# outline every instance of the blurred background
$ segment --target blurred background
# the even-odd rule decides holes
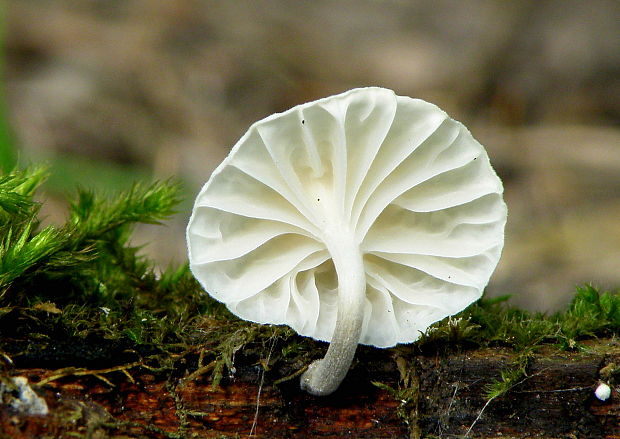
[[[589,282],[606,290],[620,287],[620,1],[612,0],[573,1],[569,0],[494,1],[282,0],[4,0],[3,47],[0,108],[0,166],[9,168],[18,156],[20,164],[46,162],[53,172],[42,197],[47,222],[64,222],[66,197],[78,185],[115,191],[136,181],[174,177],[183,183],[186,200],[167,228],[140,227],[134,240],[162,266],[186,261],[184,230],[196,192],[252,122],[291,106],[360,86],[375,85],[390,88],[401,94],[432,101],[467,126],[485,147],[504,182],[509,213],[504,255],[488,289],[488,294],[513,294],[513,303],[533,309],[552,310],[567,302],[577,284]]]

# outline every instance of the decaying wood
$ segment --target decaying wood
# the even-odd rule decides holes
[[[512,364],[515,355],[499,349],[474,350],[442,356],[437,354],[405,356],[398,350],[359,349],[354,367],[338,392],[328,397],[314,397],[300,392],[297,378],[273,385],[283,371],[271,370],[265,372],[257,362],[242,358],[236,359],[234,376],[225,378],[219,387],[213,389],[209,374],[195,375],[189,380],[134,365],[130,368],[92,374],[75,374],[39,369],[11,370],[10,375],[27,377],[39,394],[45,398],[50,410],[47,416],[24,416],[5,406],[0,411],[1,438],[111,437],[126,438],[212,438],[227,437],[294,438],[358,438],[463,437],[473,425],[468,437],[620,438],[620,396],[616,388],[607,402],[599,401],[593,394],[600,379],[617,380],[617,366],[620,362],[620,344],[614,340],[597,340],[582,352],[539,351],[532,358],[525,377],[506,394],[488,403],[484,390]],[[38,387],[36,383],[54,375],[65,375]],[[405,392],[403,379],[413,392]],[[600,370],[615,371],[611,376]]]

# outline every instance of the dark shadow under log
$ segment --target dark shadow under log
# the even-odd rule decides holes
[[[293,438],[399,438],[422,437],[446,438],[463,437],[473,425],[468,436],[478,438],[504,437],[587,438],[620,438],[620,395],[616,389],[605,403],[595,398],[594,391],[600,380],[609,380],[617,386],[620,361],[620,345],[617,340],[602,339],[588,342],[585,351],[565,352],[542,348],[530,358],[525,375],[506,393],[488,402],[486,389],[514,364],[515,354],[501,349],[481,349],[443,355],[406,355],[400,350],[359,349],[353,368],[340,389],[329,397],[314,397],[300,392],[297,377],[274,386],[283,371],[271,370],[264,372],[254,359],[238,357],[234,376],[225,378],[217,388],[213,388],[208,373],[186,381],[168,372],[156,373],[140,366],[103,373],[65,376],[38,387],[36,383],[52,375],[54,371],[38,368],[13,370],[7,375],[27,377],[39,395],[45,398],[51,412],[45,416],[23,416],[6,406],[10,395],[5,393],[0,418],[0,438],[54,438],[58,437],[121,438],[214,438],[228,437]]]

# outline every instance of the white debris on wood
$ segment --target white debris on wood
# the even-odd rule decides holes
[[[602,401],[606,401],[610,397],[611,393],[611,389],[610,386],[605,383],[600,383],[596,389],[595,391],[595,395],[598,399]]]
[[[0,401],[2,405],[6,405],[19,414],[28,416],[37,415],[47,415],[49,411],[45,399],[37,395],[30,386],[26,377],[19,376],[10,378],[0,383]]]

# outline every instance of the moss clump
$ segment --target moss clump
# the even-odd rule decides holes
[[[235,370],[235,357],[252,357],[251,364],[263,371],[278,370],[265,382],[278,383],[297,376],[300,369],[310,362],[316,342],[296,335],[288,328],[248,323],[235,318],[221,305],[202,292],[186,265],[170,268],[161,273],[131,245],[129,240],[133,227],[140,222],[157,223],[169,217],[178,201],[178,186],[170,182],[134,186],[128,191],[110,196],[79,189],[70,205],[69,219],[63,226],[42,228],[38,216],[39,204],[33,200],[35,192],[47,175],[43,168],[31,168],[0,176],[0,326],[3,330],[0,340],[0,369],[34,367],[61,368],[57,376],[91,373],[102,380],[107,372],[143,367],[188,381],[204,374],[210,375],[215,386]],[[532,355],[543,346],[564,350],[579,350],[586,338],[620,335],[620,294],[601,293],[591,286],[577,288],[575,298],[565,311],[549,315],[508,307],[506,298],[482,299],[458,315],[433,325],[417,343],[392,349],[402,381],[398,389],[375,383],[402,402],[398,412],[414,429],[416,424],[419,380],[414,367],[416,354],[428,352],[448,353],[455,350],[497,346],[511,349],[516,354],[512,365],[486,388],[489,401],[507,392],[525,377]]]
[[[378,382],[373,383],[393,396],[399,403],[397,413],[409,427],[411,437],[420,437],[418,406],[420,399],[420,381],[416,376],[417,354],[430,354],[433,358],[439,353],[439,358],[449,359],[451,353],[484,348],[501,348],[502,352],[512,353],[510,362],[497,379],[486,384],[486,402],[479,415],[494,401],[527,379],[529,368],[536,353],[540,351],[548,353],[554,350],[558,352],[588,350],[584,341],[598,337],[617,337],[620,333],[620,294],[608,292],[601,293],[594,287],[588,285],[578,288],[572,301],[566,310],[549,315],[527,311],[511,307],[507,304],[508,296],[480,300],[458,315],[445,319],[429,328],[417,343],[394,348],[394,357],[401,376],[398,385],[394,387]],[[613,364],[600,372],[602,377],[608,380],[610,384],[616,383],[617,367]],[[469,430],[477,423],[477,418]]]
[[[170,182],[134,186],[128,191],[109,197],[80,189],[70,204],[69,218],[63,226],[41,228],[38,217],[39,205],[33,198],[38,187],[46,180],[44,168],[32,168],[0,176],[0,323],[7,331],[0,342],[0,349],[20,364],[31,365],[43,360],[51,367],[75,366],[75,361],[81,361],[80,366],[110,366],[112,362],[131,361],[148,356],[157,356],[158,365],[171,365],[170,359],[189,353],[200,357],[199,368],[216,361],[211,368],[217,384],[225,368],[232,369],[232,356],[250,342],[261,346],[269,337],[279,339],[278,358],[293,363],[305,357],[313,342],[297,337],[287,328],[262,326],[243,322],[231,316],[223,306],[201,293],[186,264],[160,273],[128,243],[132,230],[136,223],[158,223],[171,215],[178,201],[179,186]],[[457,316],[446,319],[430,328],[420,341],[410,347],[413,351],[492,346],[510,347],[522,356],[515,368],[523,371],[527,366],[527,357],[541,344],[555,344],[561,349],[578,349],[582,338],[620,333],[620,295],[600,293],[591,285],[578,288],[575,298],[566,311],[549,315],[507,307],[505,297],[481,300]]]
[[[21,305],[38,302],[43,299],[65,304],[77,302],[103,306],[114,303],[114,299],[124,295],[131,295],[147,276],[148,264],[136,256],[136,249],[127,245],[132,226],[137,223],[156,223],[170,215],[178,201],[176,186],[165,183],[157,183],[149,186],[135,185],[132,189],[113,198],[100,197],[89,191],[79,190],[70,207],[70,217],[63,227],[49,226],[41,230],[38,216],[39,204],[33,201],[34,192],[45,179],[45,171],[39,168],[7,174],[0,179],[0,304]]]
[[[499,346],[512,348],[516,351],[524,351],[540,344],[554,344],[563,349],[579,349],[579,340],[599,336],[610,336],[620,334],[620,294],[608,292],[601,293],[591,285],[577,288],[575,296],[566,310],[549,315],[544,313],[532,312],[512,307],[507,305],[508,296],[490,299],[481,299],[457,316],[446,319],[432,326],[417,344],[423,349],[431,345],[443,344],[479,347]]]
[[[8,362],[20,367],[77,368],[107,368],[122,364],[141,362],[150,367],[191,373],[207,366],[217,385],[227,369],[233,369],[232,358],[242,347],[253,343],[259,349],[269,339],[285,340],[294,335],[289,329],[255,325],[235,319],[223,306],[205,295],[189,271],[187,264],[157,272],[153,263],[138,254],[139,249],[130,245],[129,240],[133,227],[138,223],[158,223],[172,214],[178,201],[179,186],[169,181],[147,185],[135,184],[128,192],[107,196],[81,189],[70,203],[68,220],[63,226],[41,228],[38,214],[40,205],[34,201],[35,192],[45,180],[46,172],[41,168],[32,168],[0,176],[0,326],[4,328],[0,343],[0,351]],[[276,359],[294,353],[303,354],[302,341],[283,347]]]
[[[487,398],[493,399],[507,392],[525,376],[532,355],[543,346],[554,346],[559,350],[573,350],[582,349],[581,341],[592,337],[608,337],[620,335],[620,294],[608,292],[601,293],[591,285],[577,287],[575,296],[566,310],[549,315],[542,313],[537,313],[511,307],[507,305],[508,296],[480,300],[456,317],[446,319],[430,328],[417,345],[418,350],[435,349],[439,346],[447,346],[451,348],[507,347],[513,350],[516,356],[511,367],[503,371],[499,380],[488,385]]]

